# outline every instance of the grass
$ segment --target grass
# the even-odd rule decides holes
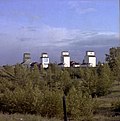
[[[44,116],[44,118],[38,115],[31,115],[25,114],[27,115],[17,114],[11,114],[13,115],[6,114],[2,114],[1,112],[0,117],[0,121],[61,121],[58,119],[54,119],[56,118],[48,119],[47,117],[45,118]]]
[[[97,98],[97,100],[99,103],[100,104],[98,109],[94,117],[95,120],[98,121],[120,121],[120,112],[116,112],[112,109],[114,109],[112,105],[113,102],[118,102],[116,101],[120,100],[120,83],[116,81],[115,81],[111,89],[110,90],[111,93],[105,96],[103,96],[99,98]]]

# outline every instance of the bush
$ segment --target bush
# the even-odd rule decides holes
[[[53,117],[63,117],[63,111],[62,106],[63,108],[62,103],[62,96],[60,92],[58,91],[46,91],[44,94],[42,102],[41,109],[40,108],[41,111],[40,112],[42,116],[46,116],[50,118]]]
[[[113,102],[112,101],[112,105],[114,109],[114,110],[120,112],[120,100],[117,101]]]
[[[91,120],[93,115],[94,107],[94,102],[92,98],[86,95],[87,96],[83,95],[80,91],[78,91],[73,87],[70,91],[69,95],[68,93],[67,101],[67,105],[68,117],[79,120],[85,119],[83,120]]]

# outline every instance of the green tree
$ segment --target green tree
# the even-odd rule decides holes
[[[66,96],[72,86],[72,81],[70,77],[70,75],[67,70],[62,70],[64,71],[61,71],[60,79],[61,83],[61,88],[63,91]]]
[[[37,65],[35,64],[33,69],[32,67],[30,74],[29,74],[31,82],[32,80],[33,86],[33,87],[37,87],[41,90],[43,90],[45,88],[46,84],[46,83],[43,78],[41,73],[40,72],[40,71]]]
[[[42,116],[46,116],[50,118],[55,117],[57,117],[62,118],[63,116],[62,101],[62,96],[61,92],[57,90],[58,91],[52,91],[46,90],[44,94],[41,107],[41,111],[40,112]]]
[[[108,65],[109,64],[105,64],[103,65],[98,67],[97,72],[98,70],[98,74],[97,89],[97,95],[100,96],[105,95],[109,93],[109,90],[112,85],[112,81],[113,83],[111,75],[111,71]]]
[[[97,85],[98,76],[97,75],[96,70],[92,70],[91,68],[87,68],[84,70],[84,74],[81,85],[82,87],[82,91],[85,93],[87,93],[93,97],[95,97],[96,93]]]
[[[68,117],[73,118],[75,120],[81,120],[79,121],[86,120],[91,120],[93,115],[94,110],[94,106],[92,105],[94,105],[94,101],[92,100],[93,99],[88,96],[90,95],[85,95],[80,91],[78,91],[74,88],[76,87],[72,87],[67,97],[67,101],[66,99],[67,105],[67,109]]]
[[[21,86],[24,87],[25,86],[27,81],[29,81],[29,76],[30,78],[29,74],[30,76],[30,69],[25,67],[20,64],[16,64],[14,70],[15,76],[14,74],[15,78],[15,83],[16,83]]]
[[[118,48],[110,48],[109,53],[109,55],[107,57],[107,61],[113,74],[115,80],[120,80],[119,76],[120,68],[120,47],[116,47]]]

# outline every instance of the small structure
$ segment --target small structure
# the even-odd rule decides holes
[[[48,68],[49,64],[49,58],[47,53],[42,53],[41,55],[41,59],[42,67],[44,68]]]
[[[94,51],[86,51],[86,54],[84,58],[84,64],[88,65],[90,67],[96,67],[96,56]]]
[[[31,54],[29,53],[24,53],[23,56],[23,62],[21,64],[27,67],[30,67],[31,61]]]
[[[69,52],[67,51],[62,51],[61,54],[61,62],[63,65],[63,67],[70,67],[70,59]]]
[[[24,53],[23,56],[23,62],[30,61],[31,61],[31,57],[30,53]]]
[[[70,64],[70,66],[76,68],[80,67],[80,63],[74,62],[76,61],[71,61]]]

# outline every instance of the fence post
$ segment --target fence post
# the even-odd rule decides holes
[[[66,98],[64,94],[63,99],[63,104],[64,116],[64,121],[67,121],[67,117],[66,104]]]

